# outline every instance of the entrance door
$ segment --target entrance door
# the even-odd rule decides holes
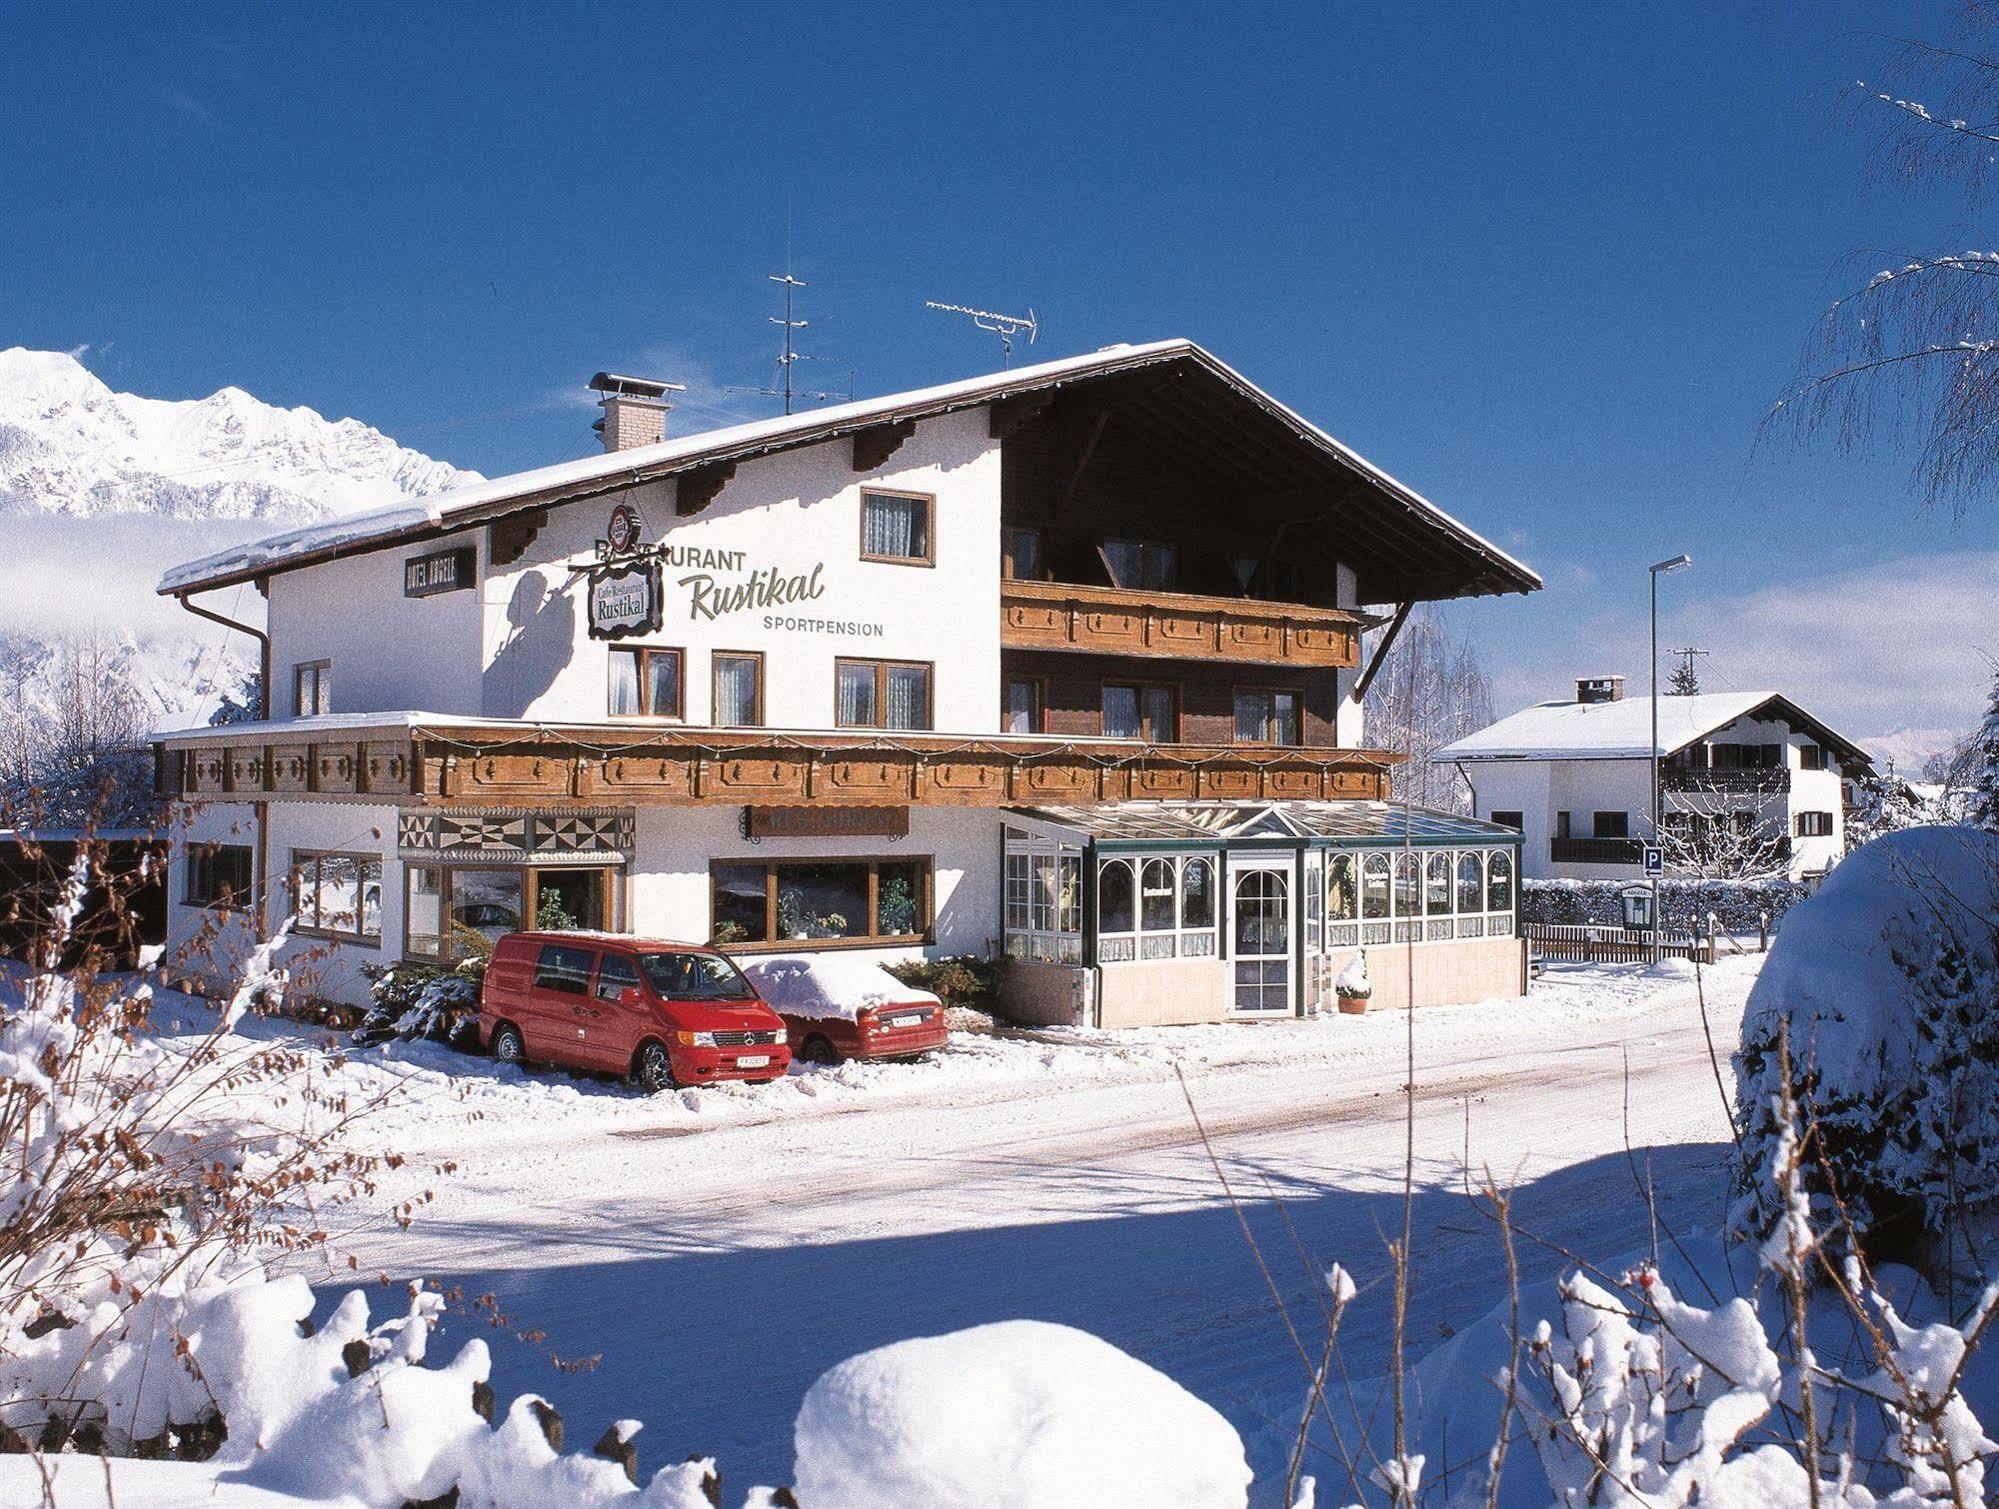
[[[1234,1010],[1240,1014],[1274,1015],[1294,1012],[1293,928],[1294,918],[1289,857],[1280,860],[1232,862],[1231,925],[1234,978]]]

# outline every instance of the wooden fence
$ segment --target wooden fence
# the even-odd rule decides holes
[[[1520,932],[1543,959],[1585,962],[1651,962],[1656,944],[1659,957],[1688,959],[1711,965],[1715,962],[1715,938],[1711,935],[1697,937],[1690,933],[1660,932],[1656,937],[1650,930],[1628,930],[1611,924],[1524,924]]]

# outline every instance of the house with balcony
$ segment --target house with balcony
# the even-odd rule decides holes
[[[1768,691],[1660,695],[1657,740],[1653,742],[1651,697],[1625,697],[1623,676],[1581,677],[1574,698],[1539,703],[1437,751],[1433,762],[1456,767],[1470,787],[1476,816],[1521,832],[1525,879],[1640,879],[1643,847],[1654,839],[1651,820],[1652,758],[1656,747],[1660,765],[1661,828],[1668,873],[1719,878],[1777,874],[1800,880],[1822,874],[1844,851],[1848,785],[1872,768],[1866,752],[1784,695]]]
[[[685,435],[668,436],[669,384],[598,373],[604,453],[289,532],[174,568],[158,590],[259,640],[270,704],[258,721],[160,736],[158,781],[180,817],[169,952],[213,957],[218,972],[283,920],[298,982],[329,998],[359,999],[365,966],[401,958],[446,961],[513,927],[572,926],[712,942],[739,955],[851,948],[881,957],[1004,953],[1009,1008],[1027,1019],[1109,1025],[1309,1012],[1358,947],[1408,943],[1371,965],[1382,1000],[1462,1000],[1519,991],[1524,957],[1513,926],[1520,834],[1492,823],[1391,805],[1396,753],[1366,743],[1364,630],[1398,625],[1416,601],[1536,589],[1535,573],[1187,340],[1104,350],[934,387]]]

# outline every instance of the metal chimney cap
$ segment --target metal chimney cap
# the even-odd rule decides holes
[[[667,393],[684,391],[686,385],[659,380],[598,371],[587,385],[590,390],[622,396],[663,399]]]

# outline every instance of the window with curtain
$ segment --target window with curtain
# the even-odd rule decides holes
[[[762,670],[763,658],[759,654],[717,652],[713,658],[713,722],[719,726],[757,726],[763,722]]]
[[[1122,588],[1148,590],[1166,590],[1171,588],[1177,575],[1177,550],[1174,546],[1154,541],[1114,538],[1103,541],[1102,554],[1113,585]]]
[[[248,907],[252,898],[252,851],[248,846],[201,843],[188,845],[186,854],[182,903],[194,907]]]
[[[1356,860],[1351,854],[1335,854],[1329,859],[1327,873],[1328,917],[1334,921],[1349,921],[1357,919]]]
[[[1105,737],[1132,739],[1155,743],[1168,743],[1177,741],[1177,694],[1172,686],[1153,684],[1105,683],[1102,692],[1102,731]]]
[[[613,647],[609,653],[608,713],[612,716],[682,717],[683,713],[682,694],[682,655],[679,650],[647,647]]]
[[[1481,857],[1477,852],[1468,851],[1459,856],[1457,867],[1457,910],[1463,914],[1477,914],[1483,910],[1483,892],[1484,888]]]
[[[1511,852],[1498,850],[1489,852],[1487,859],[1487,896],[1488,910],[1492,912],[1510,912],[1513,904],[1513,862]]]
[[[1115,934],[1128,933],[1135,931],[1135,879],[1132,866],[1128,861],[1118,860],[1101,864],[1098,878],[1099,932]]]
[[[1362,915],[1364,919],[1385,919],[1389,917],[1391,890],[1390,882],[1391,868],[1390,857],[1384,853],[1369,853],[1362,860]]]
[[[931,693],[931,667],[924,663],[845,660],[836,662],[836,719],[839,726],[924,731],[932,726]]]
[[[1453,869],[1451,853],[1439,851],[1430,854],[1425,861],[1425,912],[1431,916],[1450,916],[1453,909]]]
[[[1145,862],[1141,876],[1141,926],[1147,932],[1172,931],[1176,924],[1176,895],[1177,887],[1174,863],[1170,860],[1154,859]]]
[[[1045,697],[1044,684],[1039,677],[1015,677],[1006,678],[1004,731],[1021,735],[1045,732]]]
[[[1195,858],[1185,862],[1182,878],[1182,927],[1189,929],[1212,928],[1215,920],[1215,890],[1214,867],[1207,859]]]
[[[1301,742],[1298,695],[1292,691],[1261,689],[1238,689],[1235,694],[1235,740],[1239,743],[1260,743],[1295,746]]]
[[[932,516],[933,500],[926,496],[870,492],[863,492],[863,524],[862,557],[871,560],[926,564],[933,561]]]

